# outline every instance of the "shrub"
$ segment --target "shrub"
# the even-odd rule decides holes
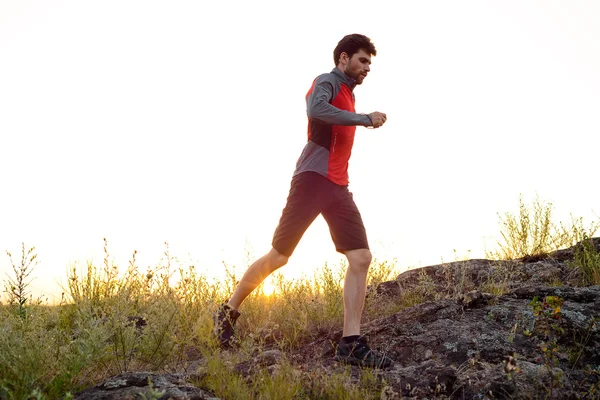
[[[502,239],[496,241],[497,249],[490,251],[486,249],[486,257],[499,260],[509,260],[534,257],[543,257],[554,251],[574,245],[585,237],[592,237],[600,226],[600,221],[594,221],[586,228],[583,224],[582,218],[571,217],[570,223],[566,225],[561,222],[557,224],[553,220],[553,204],[545,202],[536,197],[530,205],[526,205],[521,195],[519,198],[518,211],[516,215],[509,212],[500,217],[500,232]]]

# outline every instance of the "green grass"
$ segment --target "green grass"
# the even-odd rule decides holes
[[[580,271],[582,276],[583,285],[600,285],[600,254],[596,248],[591,238],[587,236],[587,233],[584,233],[581,240],[575,248],[574,257],[570,264],[574,268]]]
[[[120,268],[113,264],[105,241],[105,256],[101,265],[90,263],[74,265],[68,269],[63,301],[59,305],[49,306],[31,297],[28,288],[37,258],[35,250],[22,245],[20,261],[10,256],[14,275],[4,282],[5,301],[0,307],[0,399],[62,398],[125,371],[141,370],[167,372],[189,370],[191,358],[205,360],[199,384],[225,399],[301,399],[310,398],[333,399],[378,399],[386,384],[375,371],[363,371],[359,377],[350,378],[349,370],[342,368],[326,371],[299,371],[287,355],[294,354],[303,345],[343,329],[343,279],[347,265],[325,265],[309,276],[291,281],[276,273],[273,278],[275,288],[272,295],[266,295],[261,285],[244,302],[237,328],[242,344],[240,350],[228,356],[219,351],[212,335],[212,315],[218,304],[228,298],[237,283],[237,275],[227,268],[227,278],[219,281],[209,279],[192,265],[181,265],[170,253],[167,244],[161,262],[148,270],[139,270],[134,252],[127,266]],[[579,243],[571,266],[582,274],[582,284],[600,284],[600,258],[590,239],[599,223],[585,227],[580,219],[573,219],[570,224],[554,224],[551,219],[551,207],[538,201],[529,210],[520,199],[518,215],[507,214],[501,220],[501,237],[498,249],[489,253],[500,259],[548,254],[560,247]],[[441,290],[423,270],[419,272],[417,285],[393,298],[379,295],[376,289],[379,284],[393,279],[400,273],[396,261],[374,261],[371,266],[363,322],[368,322],[423,302],[448,296],[452,297],[477,289],[500,295],[507,291],[511,272],[499,266],[481,287],[476,288],[470,280],[466,259],[456,273],[447,272],[445,289]],[[248,376],[242,376],[233,366],[248,361],[263,349],[280,349],[284,358],[273,371],[260,366]]]
[[[179,265],[171,256],[167,246],[162,261],[152,269],[141,271],[136,264],[136,252],[124,271],[111,263],[105,241],[105,256],[102,266],[91,263],[69,267],[63,302],[55,306],[48,306],[27,297],[27,281],[16,291],[7,291],[8,302],[0,307],[0,398],[58,398],[96,384],[117,373],[139,370],[170,372],[186,370],[190,363],[189,353],[208,361],[202,385],[223,398],[310,398],[315,393],[321,398],[375,398],[380,383],[365,378],[350,384],[345,372],[323,374],[311,381],[302,376],[287,362],[283,361],[275,372],[268,373],[265,367],[254,371],[251,379],[240,376],[233,367],[236,363],[246,361],[263,349],[276,347],[288,355],[307,342],[343,328],[343,279],[346,267],[343,263],[337,266],[325,265],[311,276],[295,280],[286,280],[279,274],[275,276],[275,293],[266,296],[261,286],[245,300],[237,329],[243,344],[233,359],[224,360],[212,335],[212,315],[217,305],[229,296],[237,281],[236,275],[230,271],[227,280],[210,280],[192,266]],[[398,273],[395,263],[373,261],[368,283],[373,290],[381,282],[393,279]],[[375,304],[379,299],[372,289],[367,299],[365,321],[384,315]],[[28,268],[15,268],[16,277],[7,283],[7,290],[18,287],[13,282],[20,282],[19,272],[29,272]],[[35,252],[26,250],[23,244],[25,266]]]

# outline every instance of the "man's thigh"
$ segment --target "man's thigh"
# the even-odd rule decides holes
[[[327,179],[316,173],[310,172],[306,172],[293,177],[289,194],[278,225],[273,236],[272,247],[285,256],[290,257],[305,232],[312,223],[321,212],[323,199],[322,195],[323,181]]]
[[[346,251],[360,249],[369,249],[368,239],[362,218],[357,206],[354,201],[352,194],[345,186],[339,190],[336,196],[336,201],[332,203],[325,209],[322,212],[324,218],[328,224],[331,236],[338,252],[343,253]]]

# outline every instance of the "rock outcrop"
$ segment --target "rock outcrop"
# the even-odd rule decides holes
[[[584,288],[528,286],[499,297],[473,292],[467,296],[476,300],[470,303],[451,299],[429,301],[403,310],[391,316],[370,322],[363,329],[373,347],[385,352],[397,361],[394,367],[380,373],[390,387],[389,391],[405,397],[424,398],[546,398],[550,395],[556,398],[577,398],[578,393],[586,393],[586,388],[600,381],[600,286]],[[323,340],[306,347],[322,349],[317,353],[304,356],[305,369],[336,366],[330,360],[334,350],[331,344],[337,337]],[[535,295],[542,301],[549,295],[563,299],[559,313],[552,310],[549,316],[537,315],[530,304]]]

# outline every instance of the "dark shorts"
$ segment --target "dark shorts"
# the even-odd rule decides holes
[[[359,211],[347,186],[337,185],[316,172],[304,172],[293,177],[286,205],[274,234],[272,244],[274,249],[285,256],[290,257],[305,232],[318,215],[322,214],[329,227],[330,233],[337,251],[341,253],[350,250],[369,248],[365,228]]]

